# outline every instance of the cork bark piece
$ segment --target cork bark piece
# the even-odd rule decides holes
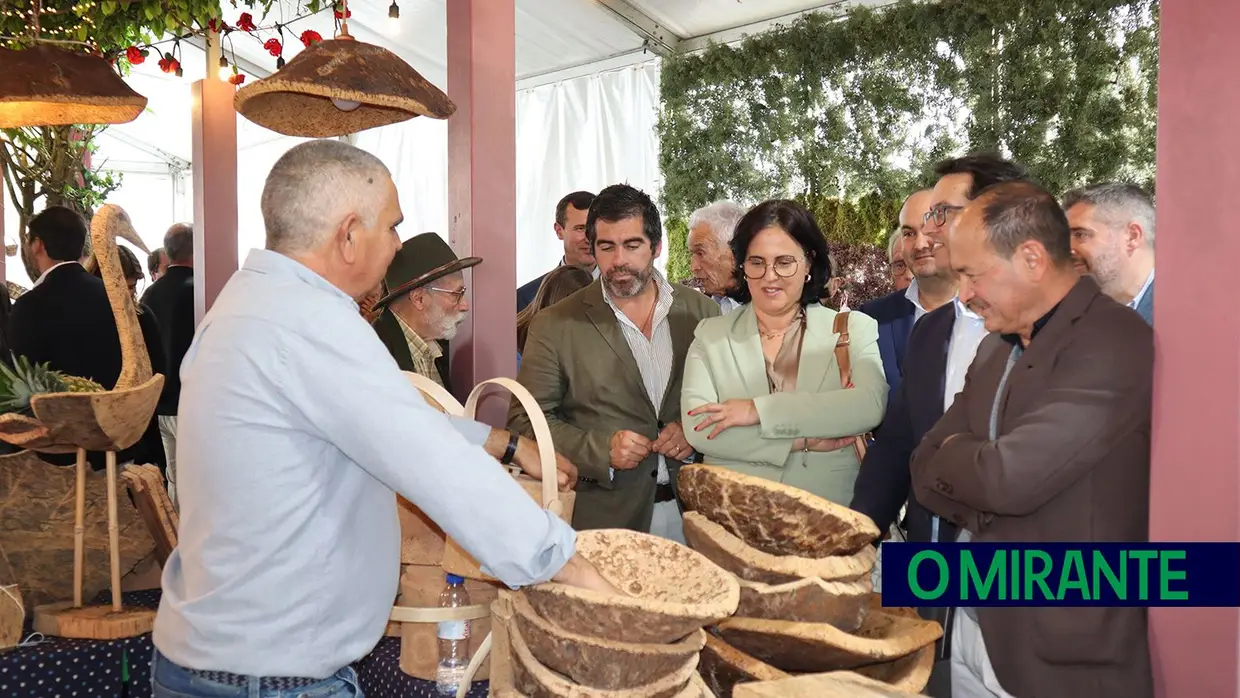
[[[853,632],[861,626],[869,606],[869,596],[873,588],[869,578],[851,582],[828,582],[815,577],[808,577],[797,581],[778,585],[772,585],[740,580],[740,602],[735,616],[742,617],[831,624],[844,631]]]
[[[805,578],[816,577],[825,581],[855,581],[869,578],[876,559],[876,550],[868,544],[855,554],[814,559],[789,555],[775,555],[756,549],[698,512],[686,512],[683,517],[683,531],[688,545],[714,563],[743,580],[777,585],[800,581]]]
[[[894,688],[911,693],[920,693],[928,684],[935,660],[935,644],[930,644],[914,653],[895,661],[855,668],[852,671],[867,678],[882,682]]]
[[[512,597],[515,625],[532,654],[541,664],[583,686],[614,691],[647,685],[682,670],[686,664],[697,665],[698,655],[705,643],[705,631],[699,630],[673,644],[615,642],[571,633],[558,628],[539,616],[521,593]]]
[[[696,674],[697,664],[696,657],[675,672],[649,684],[614,691],[581,686],[544,666],[535,659],[515,622],[509,629],[508,638],[511,650],[514,687],[528,698],[696,698],[701,692],[690,680]]]
[[[715,466],[697,464],[682,467],[678,477],[679,495],[687,510],[699,512],[709,520],[720,525],[750,546],[771,555],[796,556],[814,559],[857,553],[879,538],[880,532],[872,520],[860,513],[797,488]]]
[[[896,660],[914,653],[938,640],[942,634],[941,626],[936,622],[900,617],[882,613],[870,613],[861,627],[854,633],[847,633],[829,624],[744,618],[730,618],[720,622],[718,628],[723,639],[734,647],[787,672],[820,672],[847,669]]]
[[[915,608],[905,607],[884,607],[882,604],[882,597],[880,593],[876,592],[870,592],[868,600],[868,608],[871,612],[876,611],[903,617],[917,619],[921,617]]]
[[[880,682],[873,681],[852,672],[838,671],[825,673],[804,675],[776,681],[745,684],[737,687],[734,698],[917,698],[917,694],[904,691]]]
[[[556,626],[569,632],[613,641],[635,643],[672,643],[704,627],[733,614],[739,601],[739,588],[736,578],[697,552],[672,541],[648,534],[621,529],[599,529],[579,532],[576,551],[597,567],[602,575],[625,595],[611,595],[552,582],[526,588],[523,593],[538,614]]]
[[[731,698],[735,687],[739,684],[758,681],[770,681],[791,677],[787,673],[773,667],[733,647],[715,635],[707,633],[705,646],[701,653],[698,668],[699,675],[717,698]]]

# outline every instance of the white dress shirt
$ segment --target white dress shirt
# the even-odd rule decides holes
[[[970,310],[956,297],[952,300],[955,310],[955,318],[948,347],[944,389],[944,414],[951,407],[956,396],[962,391],[966,375],[981,342],[988,333],[985,329],[984,320],[978,315]]]
[[[187,668],[255,676],[327,677],[370,652],[381,638],[398,589],[401,535],[394,490],[409,499],[484,564],[483,569],[514,587],[549,580],[574,553],[575,533],[561,519],[540,508],[480,446],[490,428],[449,418],[429,406],[405,378],[352,299],[308,268],[276,252],[255,249],[226,285],[199,326],[182,365],[177,448],[180,515],[179,544],[164,566],[163,595],[154,627],[154,645],[170,660]]]
[[[611,299],[606,284],[602,284],[602,296],[613,311],[639,370],[647,396],[657,414],[661,406],[671,376],[674,354],[668,318],[673,301],[673,288],[655,268],[652,272],[652,279],[656,285],[657,295],[651,323],[652,331],[649,339]],[[660,454],[657,458],[657,484],[670,484],[670,475],[664,456]],[[614,478],[614,468],[608,471]]]

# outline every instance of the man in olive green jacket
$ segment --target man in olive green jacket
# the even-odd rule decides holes
[[[577,465],[579,476],[573,522],[576,529],[625,528],[680,539],[679,516],[673,489],[680,464],[695,457],[680,427],[681,375],[695,328],[702,319],[719,315],[719,305],[699,292],[667,281],[652,265],[661,248],[661,226],[656,208],[645,194],[626,185],[615,185],[598,194],[590,210],[586,230],[602,275],[598,281],[539,313],[529,328],[518,379],[540,404],[550,428],[556,450]],[[509,429],[533,437],[528,415],[514,399],[508,420]]]

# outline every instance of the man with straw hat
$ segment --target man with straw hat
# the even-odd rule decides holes
[[[385,278],[388,293],[375,303],[375,310],[381,312],[374,324],[376,332],[401,369],[422,375],[451,390],[447,359],[440,342],[449,342],[469,312],[463,270],[483,262],[479,257],[458,258],[446,241],[436,233],[423,233],[404,242],[388,268]]]
[[[153,632],[152,684],[154,697],[296,695],[336,698],[361,695],[353,664],[372,651],[383,635],[399,586],[401,534],[394,491],[411,501],[506,585],[520,587],[550,580],[618,594],[575,549],[575,532],[556,515],[541,508],[495,460],[509,442],[509,434],[434,410],[408,381],[362,317],[355,301],[377,285],[400,246],[396,230],[403,217],[390,171],[373,155],[337,140],[313,140],[294,147],[275,162],[261,198],[266,248],[251,251],[203,319],[183,363],[178,420],[178,475],[182,488],[178,545],[164,565],[161,601]],[[521,466],[541,479],[537,459]]]

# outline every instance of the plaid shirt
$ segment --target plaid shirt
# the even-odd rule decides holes
[[[442,386],[443,382],[435,363],[443,354],[438,342],[426,342],[403,321],[396,313],[391,313],[396,319],[408,344],[410,352],[416,373],[431,379],[436,383]]]

